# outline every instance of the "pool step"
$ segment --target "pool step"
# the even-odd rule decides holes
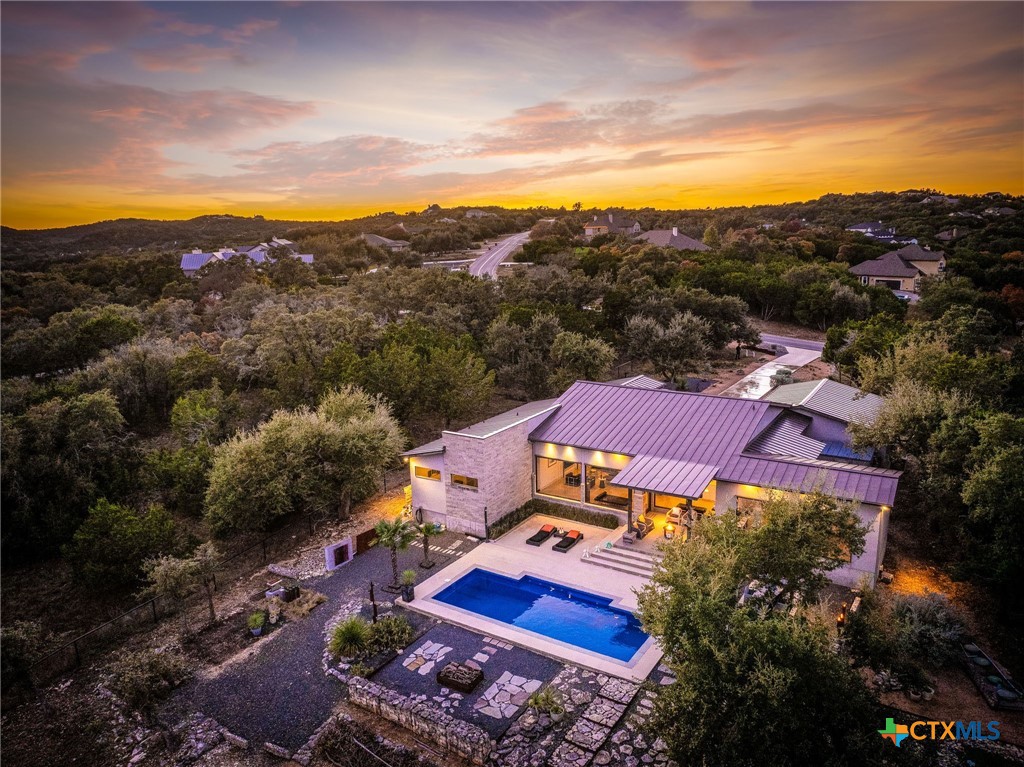
[[[650,557],[641,558],[630,552],[631,556],[624,556],[614,549],[601,549],[592,553],[581,561],[597,566],[649,579],[653,574],[656,561]]]

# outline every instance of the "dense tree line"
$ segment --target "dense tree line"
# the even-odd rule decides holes
[[[898,195],[878,198],[839,198],[792,206],[706,211],[634,211],[645,228],[673,226],[716,245],[710,252],[682,252],[612,237],[583,242],[581,225],[597,211],[536,209],[466,219],[463,209],[431,209],[415,214],[387,213],[351,222],[304,224],[209,216],[190,222],[113,222],[50,232],[5,233],[3,276],[3,542],[5,554],[30,559],[88,548],[102,534],[122,539],[111,551],[182,555],[195,543],[179,530],[167,537],[163,518],[203,520],[207,533],[260,528],[294,512],[326,514],[305,491],[288,500],[268,500],[259,514],[236,517],[225,511],[224,461],[267,461],[258,445],[359,442],[318,414],[328,399],[346,391],[373,399],[398,425],[373,420],[387,447],[360,460],[380,471],[392,462],[399,443],[420,440],[487,414],[494,394],[523,398],[555,396],[576,378],[609,378],[618,363],[630,361],[679,383],[730,344],[756,341],[752,315],[830,329],[828,353],[841,373],[876,391],[892,391],[914,369],[921,384],[1013,413],[1020,396],[1019,351],[1010,356],[1004,339],[1024,321],[1021,237],[1007,219],[969,225],[973,233],[949,250],[950,278],[927,286],[919,306],[910,312],[886,290],[860,287],[845,271],[850,263],[876,256],[885,248],[837,227],[850,217],[887,219],[885,205],[900,215],[895,225],[937,221],[940,212]],[[423,243],[446,231],[454,247],[532,228],[527,250],[536,267],[493,281],[418,266],[420,257],[382,252],[356,237],[365,231]],[[212,263],[190,280],[176,266],[182,250],[268,240],[281,233],[318,257],[312,267],[287,258],[259,267],[241,259]],[[988,426],[978,422],[959,454],[949,456],[989,477],[1014,456],[984,454]],[[337,514],[368,491],[353,463],[347,465],[330,508]],[[947,491],[983,519],[998,519],[997,500],[971,485]],[[127,583],[131,576],[113,567],[110,578]]]

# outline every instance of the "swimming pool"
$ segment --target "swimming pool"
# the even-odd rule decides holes
[[[609,606],[612,600],[528,575],[516,579],[476,567],[433,596],[434,600],[562,642],[621,661],[629,661],[648,639],[636,617],[629,611]]]

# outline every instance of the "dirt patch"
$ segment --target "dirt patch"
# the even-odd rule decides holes
[[[191,635],[181,643],[182,649],[187,655],[202,664],[218,664],[251,647],[259,640],[251,635],[246,620],[249,612],[239,611],[222,618],[216,622]]]
[[[793,324],[756,318],[751,318],[752,325],[765,334],[786,336],[794,338],[824,342],[826,337],[825,332]]]
[[[1024,714],[990,708],[984,701],[964,671],[956,667],[930,673],[935,694],[931,701],[913,701],[903,692],[889,692],[878,695],[883,704],[907,711],[926,721],[950,721],[954,720],[987,722],[1000,721],[1001,740],[1018,745],[1024,744]]]
[[[742,357],[738,360],[733,357],[727,360],[719,360],[715,362],[713,376],[715,382],[702,392],[706,394],[719,394],[746,376],[773,359],[770,355],[762,354],[757,354],[752,357]]]
[[[797,369],[794,373],[793,378],[795,382],[817,380],[829,378],[832,373],[831,365],[822,361],[820,358]]]

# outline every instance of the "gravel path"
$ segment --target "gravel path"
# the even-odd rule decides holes
[[[341,683],[321,672],[324,628],[340,604],[367,596],[370,580],[376,584],[378,602],[394,599],[379,587],[391,582],[390,551],[376,546],[335,573],[302,582],[303,587],[316,590],[328,596],[328,602],[316,608],[307,618],[279,629],[252,658],[236,663],[215,678],[197,680],[183,687],[168,704],[165,714],[169,719],[183,718],[193,711],[200,711],[216,719],[226,728],[258,745],[269,741],[293,751],[304,744],[313,732],[329,715],[342,693]],[[432,558],[440,568],[456,557],[440,552],[456,540],[463,541],[458,551],[470,551],[474,544],[461,535],[447,534],[431,540]],[[416,565],[424,556],[421,548],[413,547],[399,554],[400,569],[412,569],[423,573]]]

